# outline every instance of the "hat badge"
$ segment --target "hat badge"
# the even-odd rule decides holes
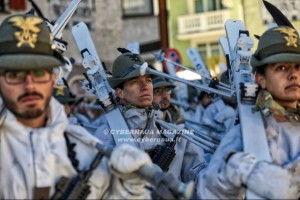
[[[131,55],[127,55],[132,61],[137,62],[141,62],[140,58],[139,58],[138,54],[133,54]]]
[[[55,96],[64,96],[65,94],[64,93],[64,89],[67,87],[64,85],[55,85],[54,87],[56,90]]]
[[[275,28],[274,31],[280,31],[278,32],[288,35],[283,37],[286,41],[287,42],[286,45],[289,46],[297,48],[297,42],[299,37],[298,36],[296,33],[296,30],[292,28],[286,27],[278,27],[280,28]]]
[[[35,17],[30,17],[24,18],[20,16],[15,16],[7,21],[13,23],[13,25],[21,29],[21,31],[16,31],[14,34],[18,41],[17,46],[18,47],[20,47],[24,45],[28,45],[32,48],[35,48],[35,44],[37,41],[37,37],[40,30],[36,25],[40,24],[44,21],[42,19]]]

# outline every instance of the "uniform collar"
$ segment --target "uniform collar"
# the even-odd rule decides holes
[[[280,105],[275,101],[274,100],[271,94],[266,90],[261,90],[259,91],[258,96],[256,102],[255,110],[261,110],[265,115],[272,114],[276,120],[276,121],[281,122],[300,122],[300,102],[298,102],[298,104],[297,108],[285,108]]]

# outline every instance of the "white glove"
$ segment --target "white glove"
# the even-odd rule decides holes
[[[247,182],[247,186],[250,190],[254,192],[260,196],[269,199],[299,199],[299,185],[296,181],[296,177],[295,177],[285,169],[281,168],[281,167],[274,164],[268,163],[264,161],[261,161],[256,164],[248,178]]]
[[[127,174],[135,172],[145,165],[147,165],[151,166],[152,162],[148,154],[132,145],[127,144],[123,144],[114,148],[110,158],[110,164],[113,169],[119,173],[123,174]]]
[[[227,178],[230,183],[237,187],[240,187],[244,185],[253,192],[261,197],[269,199],[298,199],[299,195],[300,195],[298,191],[299,185],[296,181],[296,177],[293,177],[291,173],[289,173],[287,169],[284,169],[274,164],[268,163],[264,161],[257,162],[253,155],[247,153],[239,152],[232,155],[229,159],[225,169]]]
[[[232,155],[227,162],[225,169],[226,176],[229,182],[233,185],[237,187],[240,187],[245,184],[248,178],[248,177],[252,170],[256,162],[255,158],[252,154],[241,152],[237,152]]]
[[[144,185],[148,184],[147,181],[135,173],[142,167],[147,165],[151,166],[153,164],[148,154],[141,150],[131,145],[127,144],[123,144],[114,148],[110,158],[109,165],[113,174],[121,180],[115,180],[114,187],[116,191],[114,198],[125,199],[130,198],[128,199],[135,198],[140,198],[144,199],[149,197],[150,194]]]

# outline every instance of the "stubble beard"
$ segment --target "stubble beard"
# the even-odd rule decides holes
[[[43,115],[46,111],[49,106],[49,103],[52,96],[45,98],[45,103],[42,108],[35,108],[35,106],[30,106],[23,110],[24,111],[19,111],[18,107],[17,102],[12,101],[8,98],[4,96],[1,94],[2,99],[4,104],[8,110],[10,110],[17,118],[26,119],[35,119]]]

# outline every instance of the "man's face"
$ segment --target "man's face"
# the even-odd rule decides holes
[[[206,108],[209,104],[211,104],[213,100],[211,96],[207,94],[206,93],[202,99],[201,100],[201,104],[204,105],[202,106]]]
[[[121,99],[125,101],[138,107],[143,108],[148,107],[152,105],[153,95],[153,89],[152,80],[150,75],[146,75],[144,76],[140,76],[129,80],[124,83],[123,88],[124,89],[117,88],[116,91],[116,95]]]
[[[161,87],[160,88],[156,88],[154,89],[153,102],[158,105],[160,105],[161,109],[164,110],[168,108],[169,108],[170,104],[171,94],[171,88]]]
[[[14,80],[20,75],[14,71],[10,71],[11,74],[6,76],[3,74],[0,77],[0,93],[2,98],[5,105],[11,112],[15,114],[17,118],[24,119],[34,119],[39,117],[44,114],[48,106],[50,99],[52,95],[52,88],[55,83],[55,75],[51,72],[47,75],[49,81],[41,83],[34,82],[33,76],[43,76],[39,74],[27,73],[24,77],[25,81],[15,84],[7,83],[7,79]],[[35,78],[38,80],[40,77]],[[20,80],[22,78],[17,78]]]
[[[300,99],[300,64],[276,63],[278,64],[270,64],[266,66],[266,70],[265,75],[256,74],[256,80],[261,87],[269,91],[272,95],[275,101],[284,107],[288,107],[295,108],[297,105],[297,103]]]

